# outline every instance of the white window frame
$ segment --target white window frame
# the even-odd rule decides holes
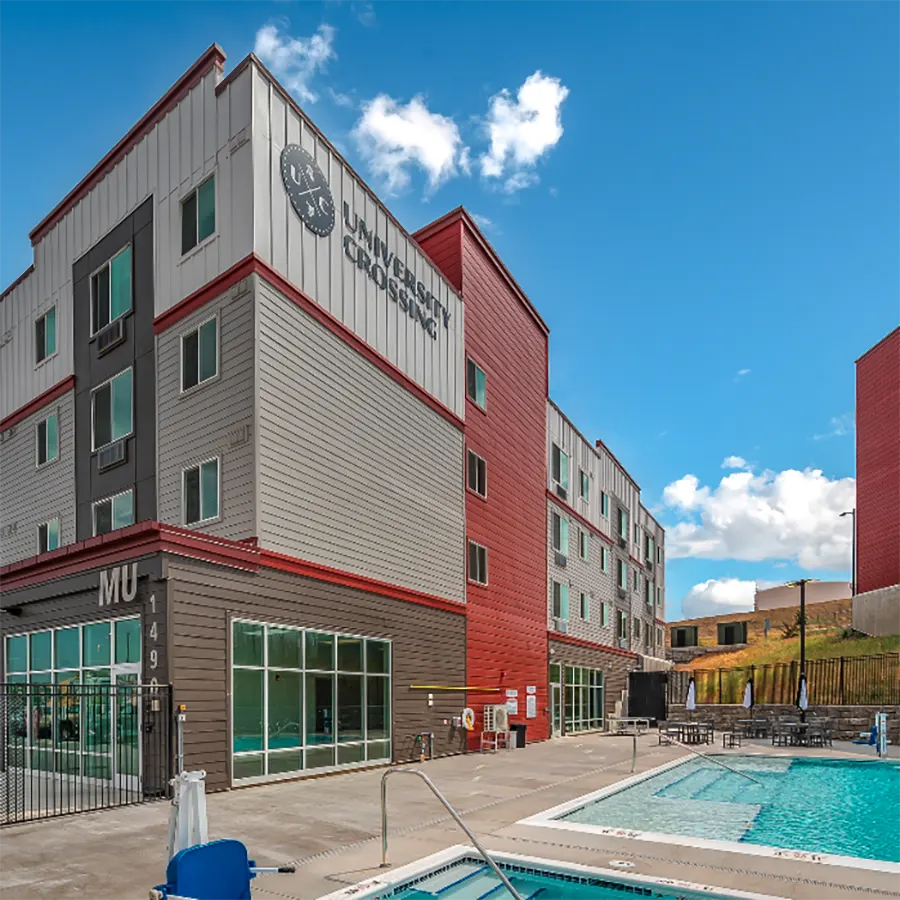
[[[553,617],[564,621],[568,621],[570,617],[569,602],[569,585],[563,582],[552,580],[551,587],[551,613]],[[559,613],[557,614],[555,607],[557,593],[559,598]],[[563,592],[565,592],[565,604],[563,604]]]
[[[218,236],[219,216],[219,203],[218,194],[219,184],[216,175],[216,168],[205,175],[193,186],[188,189],[181,197],[179,201],[179,209],[180,213],[179,226],[177,234],[179,254],[179,261],[186,261],[200,249],[204,247]],[[199,241],[199,202],[196,209],[197,225],[196,233],[198,237],[197,242],[189,250],[181,252],[182,227],[185,203],[192,194],[198,193],[200,188],[211,179],[215,179],[214,190],[214,204],[215,226],[211,234]]]
[[[90,398],[91,438],[92,454],[120,440],[124,440],[130,437],[134,434],[134,415],[135,411],[134,396],[135,391],[134,376],[134,366],[127,366],[102,383],[91,389]],[[95,424],[94,397],[96,393],[111,383],[121,375],[130,370],[132,374],[131,403],[131,430],[127,433],[117,438],[113,438],[105,444],[100,446],[96,446],[95,433]],[[110,403],[110,410],[112,415],[112,403]]]
[[[467,579],[469,582],[483,586],[488,586],[489,580],[488,548],[473,540],[469,539],[467,550]],[[474,577],[474,573],[471,570],[471,548],[473,547],[484,551],[484,580],[482,581]]]
[[[590,497],[590,474],[579,468],[579,495],[582,500],[589,503]]]
[[[618,536],[621,537],[627,541],[629,536],[629,525],[630,519],[628,511],[624,507],[620,506],[618,508],[620,515],[620,525],[618,529]]]
[[[634,566],[633,579],[633,588],[636,592],[640,590],[640,574],[638,569]]]
[[[134,498],[134,491],[132,487],[112,495],[92,502],[91,508],[92,514],[92,536],[96,537],[98,535],[97,530],[97,521],[96,510],[99,505],[108,502],[112,505],[116,498],[129,494],[132,494],[132,522],[129,524],[134,524],[135,519]],[[104,533],[111,533],[119,529],[114,527],[110,531]]]
[[[553,550],[563,556],[568,557],[569,530],[569,523],[567,518],[554,511],[551,518],[551,543]],[[559,522],[559,532],[560,538],[559,542],[560,546],[557,546],[555,536],[557,519]],[[565,539],[563,539],[563,530],[565,530]],[[565,529],[562,527],[565,522]]]
[[[52,552],[62,546],[61,523],[59,515],[38,524],[36,528],[36,555],[41,555],[44,553]],[[53,548],[49,548],[49,525],[56,521],[57,531],[57,546]],[[48,528],[48,545],[47,550],[43,551],[40,548],[40,529],[43,527]]]
[[[656,585],[656,602],[657,606],[662,606],[662,588],[660,585]]]
[[[32,330],[32,347],[36,357],[36,329],[38,324],[42,319],[46,319],[50,312],[55,311],[55,348],[53,352],[45,355],[42,359],[38,360],[35,357],[34,368],[36,369],[42,366],[59,354],[59,313],[58,304],[54,303],[40,314],[34,318]],[[44,345],[46,350],[46,323],[45,328]]]
[[[183,468],[181,475],[181,501],[182,522],[185,528],[193,528],[210,524],[222,520],[222,465],[221,456],[217,455],[199,461]],[[213,461],[217,462],[217,512],[216,516],[189,523],[187,521],[187,501],[185,485],[185,475],[194,469],[200,469],[204,464]],[[202,497],[202,473],[198,473],[199,507],[201,515],[203,510]]]
[[[609,572],[609,551],[607,547],[601,545],[601,571],[605,573]]]
[[[641,642],[641,622],[640,617],[633,617],[632,633],[634,638],[637,643]]]
[[[487,472],[486,459],[471,449],[467,447],[466,466],[466,488],[477,496],[483,499],[487,499]],[[483,493],[477,490],[477,487],[473,488],[469,483],[469,457],[470,455],[483,464],[484,478]],[[478,468],[476,465],[476,474]]]
[[[618,610],[618,619],[616,629],[616,635],[618,639],[628,640],[628,613],[623,610]],[[624,630],[622,627],[624,622]]]
[[[470,401],[478,408],[486,412],[487,410],[487,373],[472,357],[467,355],[466,358],[466,398]],[[469,394],[468,375],[468,367],[470,363],[475,369],[483,374],[484,378],[484,405],[480,404],[477,399],[477,373],[476,378],[475,397]]]
[[[557,444],[554,441],[551,446],[551,479],[553,483],[558,485],[568,492],[570,480],[569,478],[571,461],[569,455]],[[562,476],[562,458],[566,457],[566,479],[565,483],[557,479],[553,471],[553,451],[558,451],[560,462],[560,479]]]
[[[622,560],[617,558],[617,581],[618,587],[624,590],[628,590],[628,565]]]
[[[580,592],[580,615],[583,621],[590,621],[590,595],[586,592]]]
[[[128,242],[121,247],[103,263],[91,272],[89,276],[89,307],[88,314],[90,319],[89,326],[90,339],[93,339],[101,330],[119,319],[126,317],[134,311],[134,274],[133,270],[134,260],[132,243]],[[130,249],[132,253],[132,262],[131,295],[129,308],[114,318],[111,314],[112,282],[111,277],[111,271],[112,261],[124,252]],[[93,289],[94,277],[106,267],[110,267],[110,289],[109,293],[110,313],[109,322],[96,329],[93,317],[94,301]]]
[[[35,468],[39,470],[43,469],[59,461],[61,454],[60,422],[59,409],[58,407],[35,423]],[[46,423],[55,415],[57,422],[57,451],[56,456],[52,458],[48,457],[42,464],[39,460],[40,436],[39,425],[45,424],[45,442],[47,433]]]
[[[605,492],[601,491],[600,513],[604,518],[609,519],[609,495]]]
[[[579,556],[584,561],[589,562],[590,556],[590,549],[591,537],[590,532],[583,528],[579,529]]]
[[[179,386],[181,395],[191,394],[200,389],[221,379],[221,324],[218,311],[196,324],[186,329],[179,334]],[[194,333],[198,333],[198,380],[199,378],[199,331],[201,327],[214,320],[216,321],[216,371],[214,375],[203,380],[199,380],[196,384],[188,388],[184,389],[184,340]]]
[[[605,601],[601,601],[601,621],[600,623],[601,627],[607,627],[609,624],[609,604]]]

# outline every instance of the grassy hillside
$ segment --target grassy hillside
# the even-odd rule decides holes
[[[693,663],[678,665],[677,669],[733,667],[785,662],[799,659],[799,637],[785,639],[772,633],[769,638],[735,652],[710,654],[697,658]],[[807,659],[877,655],[900,650],[900,635],[881,637],[842,637],[842,632],[819,633],[807,635],[806,646]]]

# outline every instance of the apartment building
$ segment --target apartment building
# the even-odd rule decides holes
[[[455,209],[412,237],[252,53],[225,76],[225,54],[214,44],[30,234],[35,263],[0,295],[0,660],[6,682],[173,685],[175,702],[185,705],[184,766],[206,769],[209,789],[410,759],[418,753],[416,735],[431,734],[436,754],[461,752],[477,741],[485,704],[508,703],[533,740],[551,734],[551,655],[564,637],[569,657],[635,659],[648,640],[626,627],[627,650],[589,619],[566,636],[547,619],[548,329],[533,305],[464,209]],[[662,542],[616,468],[610,493],[628,504],[629,522]],[[114,778],[125,748],[87,747],[81,754]],[[28,726],[28,741],[54,761],[53,732]],[[647,622],[638,585],[629,591],[631,619]],[[476,731],[467,733],[458,718],[467,704],[476,712]],[[606,450],[596,447],[598,484]],[[613,534],[597,517],[597,533]]]
[[[598,727],[604,716],[610,714],[627,683],[627,671],[643,668],[642,657],[660,658],[665,656],[664,609],[664,531],[640,502],[640,487],[601,441],[592,444],[551,400],[547,402],[547,476],[546,507],[548,572],[547,623],[550,636],[550,688],[553,731],[562,733]]]

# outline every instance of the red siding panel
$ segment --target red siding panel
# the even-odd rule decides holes
[[[857,592],[861,593],[900,583],[900,328],[897,328],[857,361],[856,409],[857,501]]]
[[[548,364],[548,339],[534,315],[513,290],[497,264],[471,230],[473,226],[462,216],[450,220],[421,240],[425,250],[454,285],[458,271],[465,308],[466,351],[487,374],[487,411],[467,402],[465,430],[467,444],[487,460],[487,499],[466,492],[467,537],[488,548],[488,586],[469,583],[467,593],[467,684],[518,689],[519,714],[511,721],[527,724],[529,740],[549,737],[547,682],[548,674],[546,525],[546,407]],[[503,702],[503,695],[471,694],[467,701],[477,714],[470,746],[477,744],[485,703]],[[537,690],[537,719],[526,719],[526,688],[533,684]]]

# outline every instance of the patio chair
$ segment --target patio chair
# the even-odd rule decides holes
[[[296,869],[292,866],[265,868],[257,867],[254,860],[249,860],[246,846],[238,840],[225,839],[197,845],[181,850],[169,861],[166,872],[166,883],[153,888],[150,893],[151,900],[251,900],[250,882],[258,874],[292,873]]]
[[[667,723],[660,722],[658,726],[658,742],[660,746],[664,743],[670,743],[670,735],[674,736],[675,729],[670,727]]]

